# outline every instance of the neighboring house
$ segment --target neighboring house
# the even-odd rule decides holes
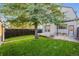
[[[77,21],[76,23],[77,17],[76,13],[73,8],[64,6],[64,7],[61,8],[61,12],[64,13],[65,17],[64,15],[64,24],[60,25],[57,30],[57,26],[53,24],[48,24],[40,26],[42,27],[42,33],[39,34],[47,36],[52,36],[57,35],[58,32],[58,35],[66,35],[67,36],[76,38],[77,30]]]

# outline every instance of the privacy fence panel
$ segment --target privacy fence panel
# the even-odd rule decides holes
[[[33,35],[35,31],[33,30],[35,29],[5,29],[5,38],[13,37],[18,36],[29,35]],[[43,31],[40,29],[39,28],[38,33],[41,33]]]
[[[77,38],[79,41],[79,26],[77,29]]]

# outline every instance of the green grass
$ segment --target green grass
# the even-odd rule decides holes
[[[29,36],[21,36],[17,37],[9,38],[5,40],[5,43],[0,46],[0,55],[9,56],[66,56],[64,55],[69,56],[69,55],[74,56],[75,54],[75,56],[79,55],[79,43],[65,41],[61,40],[57,40],[43,37],[40,37],[39,40],[35,40],[33,36],[31,35]]]

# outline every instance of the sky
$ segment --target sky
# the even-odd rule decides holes
[[[62,5],[72,7],[76,12],[76,13],[79,18],[79,3],[65,3]]]

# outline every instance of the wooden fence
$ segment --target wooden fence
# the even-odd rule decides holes
[[[34,29],[5,29],[5,38],[13,37],[17,36],[28,35],[33,35],[35,33]],[[39,28],[38,33],[41,33],[43,31],[40,29]]]

